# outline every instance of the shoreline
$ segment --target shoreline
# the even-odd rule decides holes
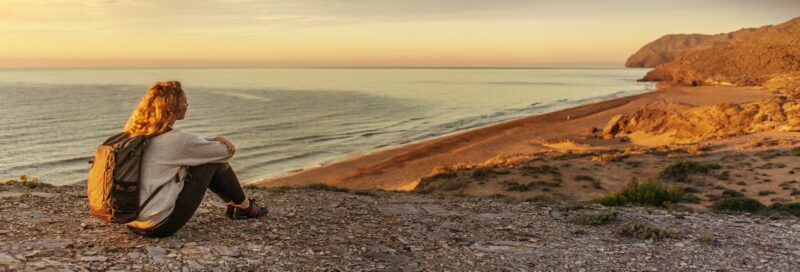
[[[451,136],[471,131],[515,121],[535,116],[547,114],[611,100],[641,95],[659,90],[658,85],[655,83],[643,90],[625,91],[625,90],[613,93],[608,95],[578,100],[579,101],[591,101],[583,104],[559,105],[554,107],[543,112],[520,116],[467,128],[466,129],[446,133],[428,138],[419,139],[405,143],[374,148],[368,150],[347,155],[307,167],[296,168],[273,175],[265,175],[259,178],[255,178],[245,183],[242,183],[243,186],[251,186],[264,181],[283,178],[289,176],[322,167],[356,158],[391,149],[402,148],[407,146]]]
[[[546,151],[547,147],[537,143],[545,140],[578,138],[588,130],[594,128],[603,128],[612,116],[633,111],[649,103],[657,101],[667,101],[690,104],[696,106],[723,103],[741,103],[775,96],[772,92],[758,88],[746,87],[700,87],[661,86],[643,93],[604,100],[551,112],[523,117],[390,148],[377,150],[344,158],[333,162],[281,176],[259,180],[245,184],[249,187],[277,187],[284,186],[297,187],[317,183],[322,183],[350,189],[363,189],[412,190],[419,178],[429,175],[434,168],[454,164],[479,163],[499,156]],[[717,92],[725,92],[726,96],[720,96]]]

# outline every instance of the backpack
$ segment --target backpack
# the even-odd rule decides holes
[[[156,135],[139,135],[132,137],[123,132],[109,138],[101,145],[97,147],[94,157],[89,162],[92,166],[89,172],[87,187],[87,194],[89,210],[92,215],[106,222],[121,223],[128,223],[137,219],[141,210],[166,184],[159,186],[141,206],[139,205],[140,173],[143,155],[149,140]],[[175,181],[179,179],[176,173]]]

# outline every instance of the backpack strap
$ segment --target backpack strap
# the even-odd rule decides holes
[[[175,181],[176,183],[180,181],[180,176],[179,178],[180,169],[176,174],[174,178],[156,188],[156,189],[145,201],[142,205],[140,205],[139,209],[137,212],[137,217],[139,216],[138,215],[146,206],[156,195],[162,188],[171,182]]]

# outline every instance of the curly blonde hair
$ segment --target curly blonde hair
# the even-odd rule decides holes
[[[163,81],[154,83],[150,86],[148,91],[142,98],[124,127],[123,131],[130,136],[159,134],[165,132],[176,120],[178,116],[181,99],[187,99],[179,81]]]

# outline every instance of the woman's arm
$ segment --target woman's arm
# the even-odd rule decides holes
[[[229,151],[228,146],[218,141],[210,141],[193,134],[187,133],[181,133],[182,140],[174,163],[181,165],[194,166],[207,163],[220,162],[225,162],[234,154]]]
[[[223,137],[219,136],[215,137],[208,140],[219,142],[227,146],[228,150],[228,152],[231,156],[235,154],[236,150],[235,147],[230,141]]]

